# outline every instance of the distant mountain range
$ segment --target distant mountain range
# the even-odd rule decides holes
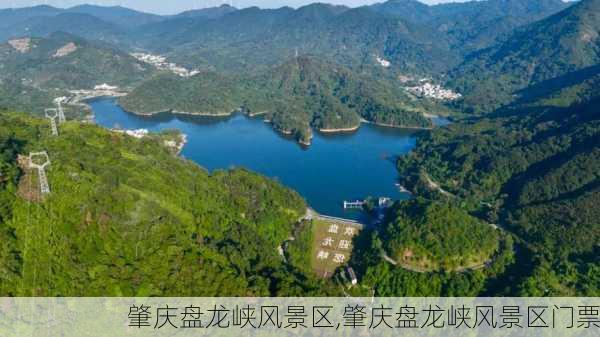
[[[596,65],[600,62],[600,0],[584,0],[559,13],[542,20],[518,29],[505,40],[485,50],[468,56],[463,64],[453,71],[451,75],[458,90],[466,94],[466,105],[480,107],[484,110],[493,109],[510,101],[520,94],[516,91],[525,89],[530,85],[560,77]]]
[[[107,69],[112,63],[85,63],[90,66],[78,73],[107,74],[103,78],[113,84],[137,86],[150,76],[137,76],[132,70],[142,66],[148,74],[158,73],[126,55],[135,51],[164,55],[170,61],[188,68],[216,74],[219,78],[256,79],[255,88],[269,88],[271,80],[263,75],[278,71],[282,65],[298,56],[309,56],[325,74],[342,67],[358,75],[365,87],[376,88],[382,84],[388,88],[400,88],[422,79],[444,84],[464,95],[464,99],[446,105],[464,112],[490,112],[501,106],[521,98],[528,86],[592,66],[598,61],[598,0],[585,0],[573,5],[559,0],[492,0],[429,6],[413,0],[391,0],[384,3],[356,8],[323,4],[313,4],[298,8],[261,9],[257,7],[239,9],[226,5],[218,7],[184,12],[178,15],[160,16],[120,7],[103,7],[86,5],[65,9],[42,6],[28,8],[0,10],[0,39],[29,36],[53,39],[57,32],[77,35],[79,41],[90,40],[90,45],[101,45],[122,61],[113,68]],[[23,61],[22,57],[4,58],[6,69],[18,69]],[[393,90],[399,103],[414,106],[401,90]],[[202,85],[206,92],[216,92],[222,83],[217,80],[212,88],[208,82]],[[134,92],[141,97],[152,96],[142,92],[143,88],[154,88],[154,84],[146,84]],[[222,102],[240,102],[240,96],[222,97]],[[137,102],[135,110],[150,111],[137,99],[131,98]],[[31,67],[26,74],[33,79],[38,67]],[[92,77],[78,76],[89,87]],[[184,79],[175,79],[187,87],[195,87]],[[46,79],[47,66],[36,77]],[[194,104],[190,107],[202,109],[206,106]],[[437,106],[442,109],[444,102],[438,102]],[[118,74],[126,74],[120,81]],[[199,79],[188,79],[197,84]]]
[[[462,49],[467,52],[480,49],[491,45],[495,39],[509,33],[516,28],[538,20],[558,12],[568,7],[570,5],[560,0],[535,0],[531,1],[515,0],[483,1],[474,1],[462,3],[448,3],[429,6],[415,0],[392,0],[384,3],[373,5],[373,9],[379,12],[395,15],[411,22],[426,24],[432,26],[436,31],[446,34],[450,39],[453,46]]]
[[[115,43],[125,49],[137,47],[158,52],[169,52],[178,59],[201,65],[212,65],[221,69],[247,69],[252,66],[277,63],[280,59],[292,56],[295,51],[330,57],[346,65],[372,65],[374,53],[390,60],[397,69],[410,72],[435,73],[448,70],[459,63],[463,55],[490,45],[498,37],[518,27],[555,13],[569,6],[559,0],[497,0],[428,6],[413,0],[392,0],[385,3],[351,9],[347,7],[322,4],[312,4],[300,8],[260,9],[256,7],[240,9],[225,5],[220,7],[189,11],[170,16],[157,16],[120,7],[103,7],[86,5],[63,9],[44,6],[0,11],[0,40],[24,35],[42,37],[57,31],[63,31],[87,38]]]

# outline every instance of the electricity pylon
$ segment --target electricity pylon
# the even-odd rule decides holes
[[[58,116],[58,110],[54,108],[52,109],[45,109],[45,115],[50,121],[51,128],[52,132],[52,135],[57,136],[58,136],[58,130],[56,120]]]
[[[42,194],[50,194],[50,189],[48,181],[45,170],[46,167],[50,165],[50,160],[48,155],[46,151],[41,152],[36,152],[30,153],[29,158],[29,167],[32,169],[37,169],[38,173],[40,186],[40,190]],[[35,164],[33,159],[36,157],[42,157],[44,161],[42,164]]]

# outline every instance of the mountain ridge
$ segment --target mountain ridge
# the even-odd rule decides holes
[[[499,44],[488,49],[472,55],[451,74],[453,85],[466,94],[467,102],[476,106],[478,101],[489,104],[492,108],[511,100],[515,90],[523,89],[529,85],[573,72],[600,62],[600,44],[598,38],[600,30],[600,0],[583,0],[582,1],[554,15],[517,30],[507,39]],[[493,94],[500,94],[498,98],[489,96],[491,87],[499,88]]]

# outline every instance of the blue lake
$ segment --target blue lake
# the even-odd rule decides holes
[[[184,157],[192,160],[209,170],[244,167],[276,179],[299,192],[315,210],[328,215],[356,219],[364,217],[360,211],[343,210],[342,200],[362,199],[368,196],[386,196],[395,199],[406,199],[409,195],[399,192],[396,184],[398,173],[395,167],[395,158],[410,151],[415,145],[415,131],[380,127],[364,123],[357,132],[347,134],[325,135],[316,132],[311,147],[303,148],[294,141],[280,135],[260,119],[247,117],[239,114],[226,118],[217,118],[177,115],[166,113],[148,117],[139,116],[123,111],[113,98],[102,98],[90,102],[97,124],[110,128],[138,129],[143,128],[153,131],[177,128],[188,136],[188,142],[182,153]]]

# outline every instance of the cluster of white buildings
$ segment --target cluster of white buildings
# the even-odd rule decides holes
[[[113,132],[123,133],[129,136],[139,139],[143,138],[148,135],[149,131],[146,129],[125,130],[120,129],[112,129]]]
[[[142,53],[132,53],[131,55],[140,61],[150,64],[160,70],[169,71],[179,76],[184,77],[191,77],[201,72],[198,70],[189,70],[185,68],[174,63],[168,62],[165,56]]]
[[[31,49],[31,39],[29,38],[23,38],[21,39],[13,39],[8,41],[8,44],[16,50],[21,53],[26,53],[30,51]]]
[[[91,90],[86,89],[74,90],[68,90],[72,95],[80,99],[84,99],[101,96],[119,96],[123,94],[119,92],[119,86],[112,86],[105,83],[103,84],[97,85]],[[69,100],[73,101],[74,99],[67,97],[61,97],[60,99],[62,103],[69,101]]]
[[[382,67],[387,68],[391,66],[391,62],[378,56],[377,55],[376,60]]]
[[[126,130],[125,133],[130,136],[135,138],[140,139],[148,135],[149,131],[146,129],[137,129],[135,130]]]
[[[406,90],[419,97],[424,97],[437,99],[442,100],[454,100],[458,99],[462,97],[462,95],[451,90],[443,88],[440,84],[433,84],[430,82],[421,80],[420,85],[412,87],[406,87]]]
[[[116,91],[120,88],[117,86],[113,86],[106,84],[108,83],[102,83],[104,84],[96,85],[94,88],[94,90],[99,91]]]

